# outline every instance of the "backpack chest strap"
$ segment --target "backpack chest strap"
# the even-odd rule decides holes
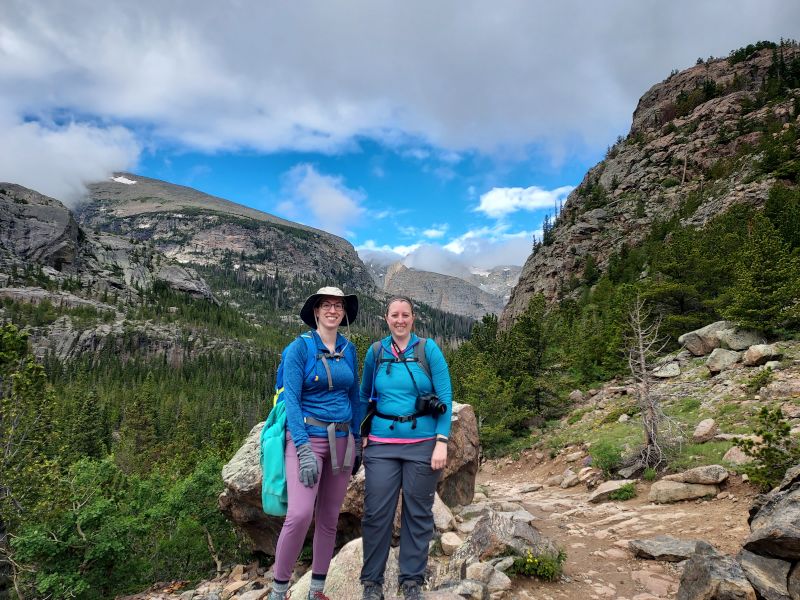
[[[330,367],[327,360],[329,358],[334,358],[337,360],[344,357],[343,353],[339,352],[334,353],[319,353],[317,356],[321,361],[326,372],[328,384],[328,391],[333,391],[333,386],[332,377]]]

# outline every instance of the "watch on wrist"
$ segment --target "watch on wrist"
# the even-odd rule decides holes
[[[437,434],[436,436],[436,440],[437,442],[441,442],[448,443],[449,440],[448,437],[441,434]]]

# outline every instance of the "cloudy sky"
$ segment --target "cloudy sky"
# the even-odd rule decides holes
[[[620,134],[626,134],[639,96],[674,70],[694,66],[697,57],[722,56],[751,42],[798,36],[800,3],[793,0],[558,0],[441,0],[171,1],[0,0],[0,181],[17,182],[70,203],[79,200],[86,184],[122,170],[186,185],[344,236],[366,256],[394,252],[419,268],[443,269],[454,262],[482,267],[523,263],[545,214],[553,210]]]

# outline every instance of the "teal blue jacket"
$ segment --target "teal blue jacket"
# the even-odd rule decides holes
[[[432,339],[428,338],[425,344],[426,358],[431,371],[431,378],[415,361],[406,363],[412,373],[421,394],[426,394],[434,392],[447,407],[447,412],[438,416],[427,415],[417,418],[415,428],[411,422],[402,423],[374,416],[371,426],[370,435],[382,438],[422,439],[431,438],[438,434],[449,436],[452,411],[452,390],[448,366],[441,350]],[[365,414],[370,398],[377,399],[379,412],[389,415],[406,416],[414,413],[417,393],[408,371],[402,363],[382,362],[376,371],[377,360],[371,345],[365,357],[360,390],[361,414]],[[391,347],[391,335],[381,340],[381,351],[384,358],[394,358]],[[404,356],[411,358],[420,339],[412,332],[408,346],[404,352]]]

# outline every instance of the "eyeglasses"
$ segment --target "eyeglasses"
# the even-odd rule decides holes
[[[333,310],[337,312],[344,310],[344,304],[341,302],[322,302],[319,306],[321,310],[326,311]]]

